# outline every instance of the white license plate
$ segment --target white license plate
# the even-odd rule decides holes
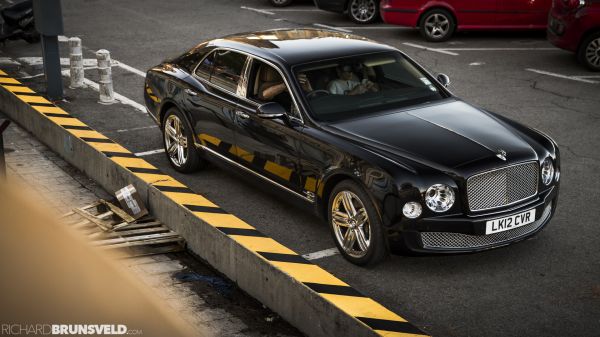
[[[486,222],[486,234],[491,234],[509,230],[520,227],[526,225],[535,221],[535,209],[532,210],[502,218],[491,220]]]

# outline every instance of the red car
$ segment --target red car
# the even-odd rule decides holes
[[[549,19],[548,30],[548,38],[551,43],[558,47],[575,52],[579,61],[593,71],[600,71],[600,0],[554,0],[553,5]]]
[[[424,38],[434,42],[444,41],[450,38],[456,30],[513,30],[532,29],[541,30],[546,29],[548,15],[552,0],[382,0],[380,6],[380,12],[383,19],[386,23],[412,27],[418,27]]]

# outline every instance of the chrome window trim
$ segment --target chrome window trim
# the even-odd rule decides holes
[[[211,149],[201,144],[195,143],[195,146],[210,153],[211,154],[227,162],[245,170],[265,180],[270,183],[287,191],[311,203],[314,203],[314,201],[299,193],[294,191],[287,187],[282,185],[263,175],[245,166],[238,163],[231,159],[226,157]]]
[[[471,206],[469,202],[468,195],[468,188],[469,180],[480,175],[487,174],[496,171],[506,169],[511,167],[533,163],[539,164],[539,162],[535,160],[529,160],[531,161],[526,161],[513,164],[477,173],[470,176],[466,181],[467,204],[468,204],[469,211],[474,212],[479,212],[501,208],[513,205],[534,197],[539,194],[539,181],[540,177],[539,172],[539,166],[538,169],[538,173],[536,187],[535,192],[531,195],[516,201],[504,205],[498,206],[482,209],[478,209],[474,211],[470,209]]]
[[[214,88],[224,91],[233,95],[240,99],[257,107],[261,104],[247,98],[247,88],[250,63],[249,59],[257,59],[274,68],[280,75],[287,87],[293,102],[299,114],[299,118],[288,114],[289,117],[303,124],[304,122],[297,100],[295,96],[290,89],[291,87],[287,78],[279,68],[271,62],[261,57],[242,51],[227,47],[217,47],[205,55],[193,69],[192,76],[202,82]],[[220,50],[224,50],[231,51],[245,55],[247,58],[245,65],[247,68],[243,69],[238,86],[235,93],[219,86],[196,75],[197,68],[203,63],[206,58],[214,52],[218,52]],[[236,92],[242,92],[239,86],[243,83],[247,86],[242,90],[245,94],[243,97]]]

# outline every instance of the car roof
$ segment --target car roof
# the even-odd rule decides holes
[[[321,29],[276,29],[270,30],[235,34],[209,41],[209,45],[220,47],[227,47],[240,50],[279,63],[283,63],[287,66],[359,54],[396,50],[391,47],[360,36],[348,33]]]

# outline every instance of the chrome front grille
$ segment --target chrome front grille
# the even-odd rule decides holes
[[[538,179],[538,162],[530,162],[506,167],[477,174],[470,177],[467,181],[467,194],[469,207],[471,211],[480,211],[509,205],[525,199],[534,195],[537,193]]]
[[[482,248],[497,245],[517,239],[530,233],[536,230],[547,221],[551,213],[551,205],[548,205],[539,219],[530,224],[506,231],[487,235],[469,235],[460,233],[440,232],[422,232],[421,236],[423,248],[444,249],[467,249]]]

